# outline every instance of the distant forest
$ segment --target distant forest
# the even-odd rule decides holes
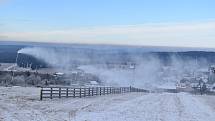
[[[23,45],[0,45],[0,63],[14,63],[16,62],[16,58],[18,50],[20,50],[22,48],[27,47]],[[30,67],[30,65],[32,69],[40,68],[42,67],[46,67],[46,64],[41,60],[39,60],[29,55],[19,54],[19,59],[18,57],[17,64],[21,67],[28,67],[26,66]]]
[[[16,59],[16,57],[18,50],[25,47],[24,45],[0,45],[0,62],[3,63],[15,63]]]

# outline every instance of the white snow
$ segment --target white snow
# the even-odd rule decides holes
[[[184,93],[170,94],[172,93],[131,93],[111,95],[100,96],[84,98],[75,98],[52,99],[54,100],[47,99],[39,102],[39,88],[27,87],[0,87],[0,121],[213,121],[215,118],[215,106],[213,105],[215,101],[215,97],[203,95],[203,96]]]
[[[99,83],[96,81],[91,81],[89,82],[93,85],[97,85]]]

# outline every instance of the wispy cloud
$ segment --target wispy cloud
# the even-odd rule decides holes
[[[133,45],[143,45],[166,46],[178,46],[201,47],[215,47],[215,21],[209,21],[205,22],[200,22],[178,23],[161,23],[153,24],[133,25],[117,26],[95,27],[82,28],[66,30],[39,31],[33,32],[0,32],[0,36],[8,36],[7,40],[28,41],[44,42],[75,43],[100,44],[110,44]]]

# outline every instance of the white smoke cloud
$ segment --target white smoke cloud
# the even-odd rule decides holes
[[[152,88],[157,87],[163,85],[170,85],[172,86],[184,76],[187,75],[191,75],[203,64],[207,69],[206,61],[203,59],[189,59],[183,60],[177,56],[172,56],[171,59],[167,67],[157,56],[153,55],[143,58],[137,57],[130,55],[131,61],[136,63],[135,69],[129,68],[125,69],[119,68],[110,68],[105,64],[90,64],[91,59],[99,59],[97,58],[91,58],[86,54],[81,52],[75,53],[70,53],[73,52],[69,49],[58,49],[39,47],[30,47],[21,49],[18,53],[21,53],[31,55],[39,59],[43,60],[47,63],[55,68],[63,68],[65,72],[70,69],[72,64],[72,60],[77,57],[80,61],[84,61],[90,62],[83,65],[79,66],[78,69],[82,69],[86,72],[91,73],[99,77],[104,82],[109,85],[127,86],[131,85],[137,87]],[[113,60],[104,56],[104,60]],[[103,59],[103,56],[98,57]]]
[[[63,68],[65,67],[69,68],[70,66],[70,62],[72,58],[72,53],[66,52],[68,50],[62,50],[64,51],[60,52],[54,49],[49,48],[35,47],[26,47],[28,48],[24,48],[18,51],[18,53],[20,53],[30,55],[42,60],[48,64],[53,67]]]

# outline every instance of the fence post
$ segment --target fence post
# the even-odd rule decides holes
[[[59,98],[61,98],[61,88],[59,88]]]
[[[94,88],[92,86],[91,90],[92,88],[91,94],[92,92],[92,96],[94,96]]]
[[[41,88],[40,93],[40,100],[44,99],[43,98],[43,88]]]
[[[80,87],[79,94],[80,99],[82,95],[82,89]]]
[[[66,88],[66,96],[68,99],[68,88]]]
[[[73,92],[73,96],[75,99],[76,96],[76,92],[75,94],[76,89],[74,87]]]
[[[86,88],[84,88],[84,97],[86,97]]]
[[[52,88],[51,86],[50,95],[51,100],[52,98]]]
[[[88,88],[88,96],[92,96],[90,94],[90,88]]]
[[[101,87],[99,87],[100,93],[101,96]]]

